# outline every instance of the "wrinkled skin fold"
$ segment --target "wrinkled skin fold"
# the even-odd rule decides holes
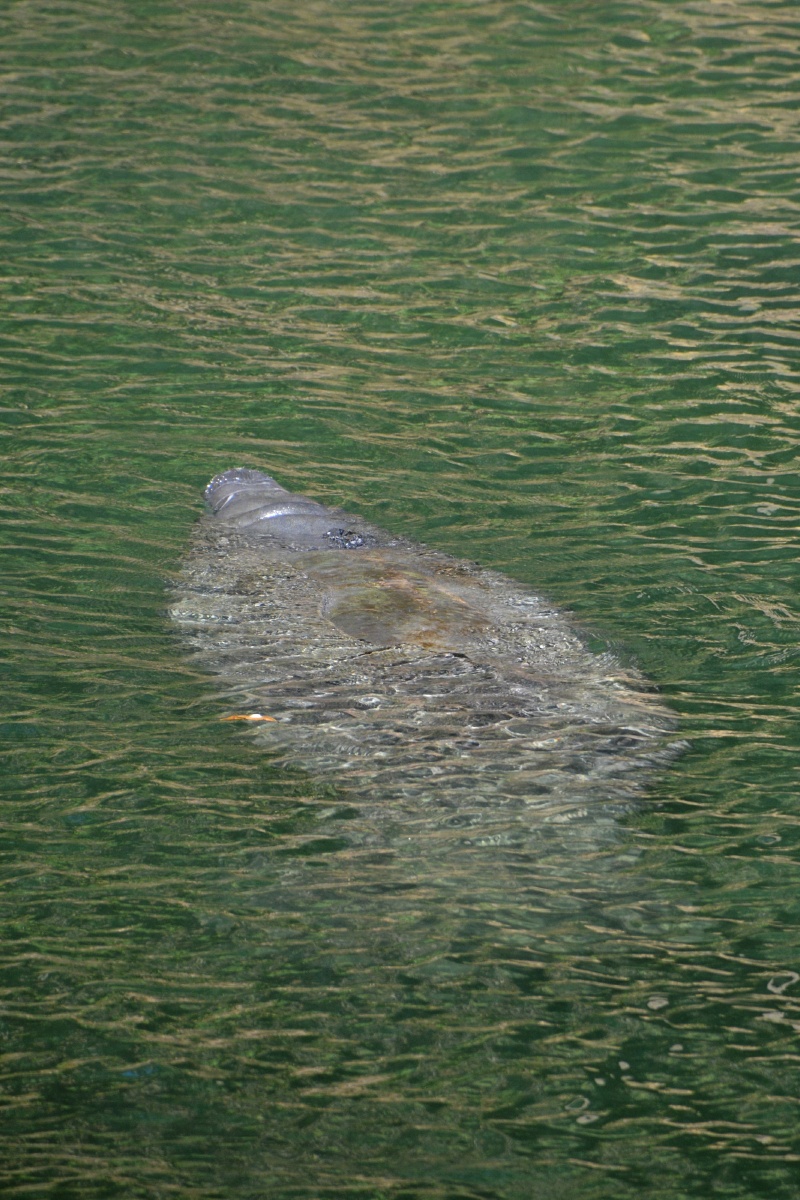
[[[274,719],[254,727],[251,733],[277,760],[305,770],[380,813],[431,829],[453,827],[479,840],[506,841],[537,822],[563,822],[590,811],[616,812],[630,807],[653,773],[681,748],[669,738],[675,722],[643,677],[610,656],[590,653],[564,615],[530,590],[499,574],[388,533],[355,516],[291,493],[257,470],[232,469],[212,479],[205,492],[211,512],[198,522],[177,588],[171,615],[190,638],[202,667],[224,679],[233,713],[263,713]]]

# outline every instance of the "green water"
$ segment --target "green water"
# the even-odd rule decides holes
[[[734,0],[384,3],[20,0],[0,13],[3,505],[3,966],[0,996],[0,1186],[5,1197],[213,1200],[678,1200],[685,1197],[792,1200],[800,1194],[798,869],[798,319],[800,24],[795,4]],[[530,583],[573,611],[592,639],[639,663],[677,711],[692,747],[612,836],[571,856],[555,842],[539,856],[487,848],[480,863],[438,861],[435,874],[397,850],[365,866],[327,829],[346,800],[301,774],[275,770],[235,726],[221,724],[218,685],[192,666],[166,616],[167,593],[211,474],[235,463],[267,469],[288,486]]]

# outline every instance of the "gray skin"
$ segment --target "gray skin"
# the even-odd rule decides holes
[[[590,653],[565,615],[532,591],[502,575],[391,534],[355,516],[292,493],[261,472],[237,467],[213,478],[204,492],[211,512],[199,521],[178,585],[172,615],[190,637],[203,668],[224,678],[232,714],[260,713],[275,719],[246,727],[278,762],[300,768],[378,813],[391,813],[430,830],[455,824],[482,841],[511,841],[533,823],[570,821],[580,814],[627,811],[657,767],[674,757],[681,745],[668,739],[675,722],[643,677],[606,654]]]

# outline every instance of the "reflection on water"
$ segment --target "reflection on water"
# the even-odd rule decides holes
[[[795,7],[783,3],[433,4],[250,3],[104,6],[31,0],[6,9],[2,21],[2,426],[5,437],[4,946],[1,1023],[4,1195],[25,1197],[530,1197],[795,1197],[798,981],[794,886],[797,721],[796,480],[797,32]],[[657,783],[646,806],[583,837],[577,824],[523,846],[463,846],[425,857],[348,837],[359,807],[293,768],[274,766],[232,725],[222,724],[216,684],[186,660],[165,611],[206,478],[234,462],[267,468],[296,490],[356,508],[386,527],[514,577],[575,610],[596,648],[637,661],[679,713],[693,749]]]

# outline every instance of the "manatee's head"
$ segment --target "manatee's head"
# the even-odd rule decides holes
[[[270,536],[285,546],[300,549],[354,549],[366,544],[366,539],[355,530],[342,528],[343,515],[328,509],[307,497],[289,492],[265,473],[246,468],[231,468],[211,480],[203,493],[217,519],[249,534]]]

